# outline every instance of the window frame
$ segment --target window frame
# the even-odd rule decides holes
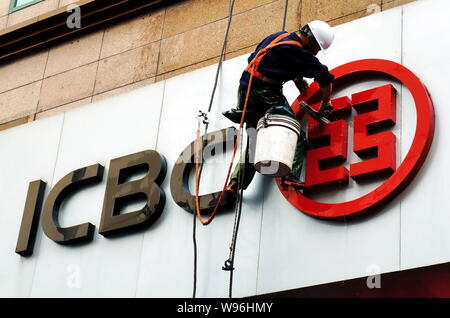
[[[43,1],[44,0],[33,0],[30,2],[25,4],[19,5],[21,6],[16,6],[18,0],[10,0],[9,14],[10,14],[17,11],[27,7]]]

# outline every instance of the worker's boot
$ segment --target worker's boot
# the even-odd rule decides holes
[[[324,107],[325,108],[319,110],[319,112],[320,116],[321,116],[328,119],[328,115],[329,117],[331,113],[334,109],[331,104],[328,104],[328,105]]]
[[[287,176],[281,178],[281,185],[288,186],[292,187],[298,190],[304,189],[305,185],[304,183],[299,180],[298,179],[297,177],[291,174]]]
[[[234,195],[237,193],[238,187],[238,180],[236,179],[231,179],[225,190],[230,193]]]

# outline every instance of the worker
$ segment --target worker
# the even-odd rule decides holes
[[[241,76],[238,92],[238,101],[237,108],[224,112],[223,115],[236,123],[240,123],[250,78],[251,66],[255,67],[244,120],[248,128],[256,128],[258,120],[268,112],[296,117],[282,91],[282,86],[285,82],[293,80],[301,94],[308,88],[308,84],[303,78],[313,78],[320,86],[322,95],[321,104],[319,110],[320,115],[326,117],[332,110],[330,99],[334,77],[329,71],[316,57],[317,53],[330,47],[334,39],[334,33],[331,27],[325,22],[316,20],[304,25],[298,33],[279,32],[268,36],[259,44],[248,59],[249,65]],[[306,135],[302,130],[297,143],[293,167],[289,176],[283,177],[282,181],[299,188],[303,186],[300,180],[300,176],[305,155]],[[253,164],[250,159],[249,146],[255,142],[248,142],[246,152],[246,164],[238,163],[231,176],[227,191],[236,192],[238,188],[238,176],[244,171],[243,189],[247,188],[254,176],[255,172]]]

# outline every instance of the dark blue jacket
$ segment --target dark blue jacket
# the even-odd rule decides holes
[[[308,51],[298,46],[289,44],[273,47],[269,52],[261,61],[258,71],[262,74],[272,79],[284,82],[297,78],[302,79],[303,77],[312,78],[319,83],[320,87],[328,86],[334,79],[334,75],[331,74],[326,66],[320,63],[318,59]],[[255,51],[249,56],[248,63],[252,60],[259,50],[265,47],[279,35],[284,32],[277,32],[265,38],[257,47]],[[302,42],[299,36],[294,31],[280,42],[291,40]],[[248,86],[249,77],[249,73],[244,71],[240,80],[240,84],[244,86]],[[262,87],[269,85],[253,77],[253,82],[252,87]]]

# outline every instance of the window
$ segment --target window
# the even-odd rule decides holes
[[[10,8],[9,12],[11,13],[21,9],[39,2],[44,1],[42,0],[11,0]]]

